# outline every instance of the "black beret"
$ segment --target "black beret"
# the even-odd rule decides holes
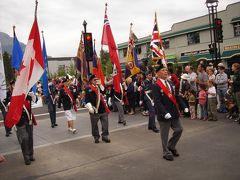
[[[93,80],[95,77],[96,79],[96,75],[93,74],[89,76],[89,82]]]

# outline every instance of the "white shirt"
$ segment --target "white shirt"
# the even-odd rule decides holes
[[[211,98],[216,97],[216,90],[215,86],[212,86],[211,88],[210,86],[207,92],[208,94],[208,98]],[[215,95],[209,94],[210,93],[215,93]]]
[[[165,81],[164,79],[160,79],[162,83],[169,89],[170,92],[173,92],[171,91],[171,87],[167,79]],[[167,82],[165,83],[165,82]],[[166,84],[166,83],[168,83]]]

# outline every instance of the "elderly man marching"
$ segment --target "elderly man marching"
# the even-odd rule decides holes
[[[145,72],[146,78],[143,82],[142,86],[142,90],[140,100],[140,105],[144,102],[146,102],[149,112],[149,116],[148,129],[154,131],[152,132],[158,133],[159,131],[156,126],[155,119],[155,111],[154,104],[152,96],[152,92],[153,80],[152,72],[148,70],[148,71]]]
[[[168,71],[166,67],[161,64],[157,67],[156,71],[158,79],[157,80],[153,86],[152,90],[154,102],[158,120],[160,125],[160,130],[162,143],[163,153],[163,158],[170,161],[174,160],[174,156],[179,156],[179,155],[176,149],[176,145],[180,138],[183,130],[181,123],[179,119],[179,111],[177,108],[176,99],[174,95],[174,90],[170,82],[167,80],[168,76]],[[172,127],[173,133],[172,137],[168,141],[170,127],[171,129]]]
[[[107,106],[104,100],[102,93],[104,91],[104,87],[100,84],[100,82],[95,75],[91,75],[89,78],[89,85],[86,89],[85,103],[86,103],[85,107],[89,110],[90,117],[92,129],[92,135],[94,138],[95,143],[99,143],[99,137],[100,139],[98,124],[99,119],[101,122],[102,128],[102,132],[101,137],[102,135],[102,141],[109,143],[111,142],[109,138],[108,139],[109,134],[108,127],[109,126],[108,121],[108,114],[110,111]]]

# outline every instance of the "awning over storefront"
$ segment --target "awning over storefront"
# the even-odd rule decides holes
[[[224,59],[229,59],[237,55],[240,55],[240,44],[232,44],[234,45],[230,45],[224,46],[223,51],[221,58]]]
[[[231,22],[232,23],[240,22],[240,17],[236,17],[232,19]]]
[[[208,60],[212,60],[212,55],[208,53],[204,53],[206,54],[197,54],[186,56],[181,56],[179,64],[180,63],[188,63],[188,62],[193,60],[195,61],[204,60],[202,59]]]
[[[175,63],[176,57],[175,55],[166,55],[167,63]]]

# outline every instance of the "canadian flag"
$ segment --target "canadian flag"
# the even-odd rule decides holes
[[[42,53],[41,49],[41,45],[38,25],[37,20],[37,18],[35,18],[29,37],[28,41],[23,58],[23,60],[17,75],[15,86],[12,95],[10,106],[7,114],[5,123],[7,127],[11,127],[19,122],[19,121],[21,117],[23,106],[25,99],[28,93],[32,87],[41,77],[44,71],[44,62]]]

